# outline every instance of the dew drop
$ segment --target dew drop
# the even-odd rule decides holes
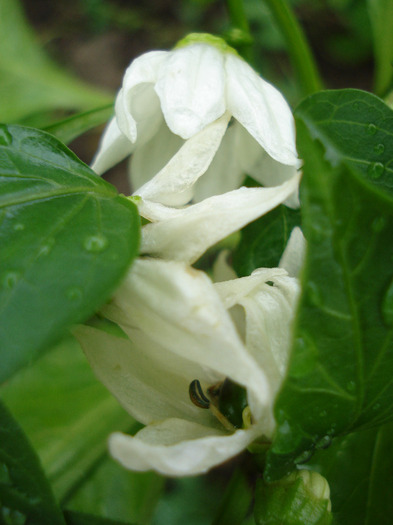
[[[346,387],[349,393],[350,392],[354,392],[356,388],[356,384],[355,381],[352,380],[348,382]]]
[[[0,145],[5,146],[7,146],[11,144],[12,142],[12,136],[5,125],[0,125]]]
[[[107,246],[108,244],[108,240],[104,235],[98,234],[99,235],[94,235],[86,237],[83,244],[84,248],[89,252],[100,252],[104,250]]]
[[[18,272],[12,271],[8,271],[3,277],[3,286],[8,289],[13,289],[16,285],[18,282],[20,278],[20,274]]]
[[[316,444],[316,448],[319,449],[325,449],[329,447],[330,446],[332,441],[332,437],[328,435],[326,435],[320,439]]]
[[[377,131],[377,126],[371,123],[366,128],[368,134],[371,135],[375,135]]]
[[[385,150],[385,148],[384,144],[380,143],[374,147],[374,151],[377,155],[381,155]]]
[[[360,103],[358,102],[354,102],[352,105],[353,110],[355,111],[359,111],[360,109]]]
[[[390,326],[393,325],[393,280],[388,287],[388,288],[385,294],[382,305],[382,312],[385,323]]]
[[[38,254],[38,255],[45,256],[49,254],[54,244],[54,239],[48,239],[46,243],[40,247]]]
[[[375,403],[377,404],[373,405],[372,409],[375,411],[379,410],[381,405],[379,404],[381,403]]]
[[[377,233],[378,232],[380,232],[384,227],[386,222],[384,217],[378,217],[374,219],[371,226],[372,226],[372,230]]]
[[[17,231],[23,231],[25,229],[25,225],[21,223],[16,223],[13,227],[14,230]]]
[[[377,179],[381,177],[383,173],[385,168],[383,164],[379,162],[377,162],[369,165],[368,172],[369,174],[372,179]]]
[[[82,291],[80,288],[76,287],[70,287],[66,292],[66,296],[70,301],[77,302],[81,300],[83,295]]]
[[[307,450],[303,452],[300,455],[295,458],[294,463],[297,464],[301,464],[305,463],[309,460],[310,460],[313,454],[313,451],[311,450]]]

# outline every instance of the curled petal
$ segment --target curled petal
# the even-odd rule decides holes
[[[269,391],[265,388],[267,383],[263,371],[258,368],[239,338],[231,319],[215,291],[213,284],[205,273],[194,269],[183,263],[153,259],[138,259],[134,263],[126,279],[114,295],[112,303],[103,309],[106,316],[118,324],[132,338],[135,330],[139,330],[146,334],[149,338],[169,352],[196,363],[196,373],[203,367],[211,372],[211,384],[228,376],[251,391],[260,399],[259,407],[267,406],[271,402]]]
[[[145,142],[152,137],[159,125],[162,119],[159,101],[154,91],[154,84],[157,78],[159,66],[167,60],[169,53],[165,51],[154,51],[145,54],[135,59],[127,69],[123,81],[122,89],[118,93],[115,106],[118,125],[122,132],[127,136],[130,141],[134,143],[138,137],[139,142]]]
[[[225,98],[224,94],[225,84],[224,58],[222,53],[215,48],[205,44],[194,44],[173,51],[160,69],[155,87],[156,92],[160,99],[162,111],[166,122],[171,131],[185,139],[189,138],[197,133],[207,125],[223,115],[225,111]]]
[[[211,197],[203,201],[183,209],[171,210],[164,206],[147,201],[139,202],[140,214],[150,220],[158,220],[158,222],[146,225],[142,231],[142,240],[141,253],[158,255],[164,258],[187,261],[191,263],[198,259],[208,248],[235,231],[271,210],[286,199],[296,189],[299,177],[295,175],[292,179],[279,186],[272,188],[242,188],[220,195]]]
[[[229,114],[224,115],[203,129],[198,133],[186,141],[179,150],[161,170],[161,171],[137,191],[136,194],[147,200],[157,201],[163,204],[174,206],[184,205],[192,199],[192,187],[201,175],[205,173],[220,145],[223,136],[226,130],[229,119]]]
[[[246,129],[272,158],[283,164],[298,166],[298,159],[295,144],[295,128],[292,113],[286,101],[279,91],[256,74],[254,70],[244,61],[229,53],[226,58],[227,84],[227,108],[232,114]]]
[[[285,269],[291,277],[299,277],[300,272],[304,262],[306,247],[306,241],[300,227],[295,227],[292,231],[286,247],[279,263],[279,267]]]
[[[119,401],[122,406],[135,418],[142,423],[147,424],[165,418],[179,417],[208,426],[217,427],[218,423],[210,411],[201,410],[190,401],[188,391],[190,382],[197,376],[202,382],[211,379],[199,364],[167,351],[161,346],[150,339],[139,330],[130,330],[131,338],[118,337],[93,327],[87,326],[78,326],[73,332],[81,345],[94,372],[98,378]]]
[[[110,436],[109,449],[112,456],[128,469],[143,471],[153,469],[167,476],[177,476],[194,475],[202,473],[234,456],[246,448],[260,433],[257,427],[252,427],[247,430],[239,430],[229,436],[198,424],[178,419],[170,419],[156,425],[150,425],[142,430],[134,437],[128,436],[121,433],[115,433]]]
[[[99,149],[94,158],[91,166],[94,171],[100,175],[132,153],[134,146],[124,134],[120,130],[117,124],[116,118],[113,118],[107,126],[101,139]]]

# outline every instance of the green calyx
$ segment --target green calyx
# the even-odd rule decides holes
[[[231,53],[239,56],[236,50],[227,44],[227,43],[223,38],[207,33],[190,33],[185,37],[178,42],[174,48],[177,49],[185,47],[189,45],[196,44],[205,44],[210,45],[216,48],[223,53]]]

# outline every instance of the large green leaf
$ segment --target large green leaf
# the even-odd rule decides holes
[[[233,254],[233,266],[238,275],[242,277],[249,275],[256,269],[262,267],[277,267],[292,230],[296,226],[300,225],[300,211],[291,209],[282,204],[259,219],[246,226],[241,233],[241,239]]]
[[[82,512],[69,511],[65,511],[64,515],[67,525],[133,525],[129,523],[131,522],[116,521],[91,514],[89,514]]]
[[[56,139],[44,132],[17,126],[1,126],[0,131],[0,235],[1,250],[0,271],[0,344],[2,364],[0,371],[0,381],[5,379],[18,368],[24,365],[61,335],[67,326],[83,320],[105,301],[126,271],[137,251],[139,235],[139,219],[136,208],[128,199],[118,195],[114,187],[102,180]]]
[[[392,87],[393,79],[393,69],[392,65],[393,59],[393,2],[390,0],[367,0],[370,19],[372,28],[374,48],[375,68],[374,80],[376,93],[380,95],[385,95],[388,90]]]
[[[330,485],[331,493],[332,511],[338,525],[390,525],[393,521],[393,500],[392,496],[393,480],[393,450],[392,443],[393,425],[390,423],[381,427],[351,434],[347,436],[335,439],[331,447],[327,450],[317,452],[312,460],[311,468],[315,468],[326,477]]]
[[[346,433],[356,428],[382,424],[393,416],[393,166],[393,112],[377,98],[369,94],[351,90],[317,94],[306,99],[297,110],[298,149],[304,161],[304,177],[302,185],[302,210],[304,233],[309,243],[302,278],[303,289],[295,325],[295,340],[287,378],[276,402],[275,413],[278,424],[277,434],[269,456],[266,474],[268,479],[278,478],[309,457],[315,448],[323,448],[330,443],[332,436]]]
[[[97,381],[77,341],[69,336],[59,343],[31,366],[21,370],[5,383],[0,392],[1,396],[10,408],[29,438],[39,456],[44,469],[56,496],[61,501],[66,500],[81,484],[82,480],[88,480],[88,474],[96,464],[106,458],[107,438],[110,433],[118,430],[135,432],[140,426],[122,408],[117,401],[101,383]]]
[[[26,437],[2,402],[0,400],[0,521],[6,520],[7,508],[20,512],[26,519],[22,522],[34,525],[65,525],[61,511],[57,505],[48,482],[43,472],[37,456],[31,447]]]
[[[38,44],[32,32],[25,21],[19,0],[0,0],[0,20],[2,21],[0,35],[0,121],[7,122],[16,122],[36,113],[57,109],[88,109],[111,102],[111,97],[94,88],[88,86],[62,70],[47,57]]]
[[[150,524],[156,505],[164,487],[164,478],[153,472],[130,472],[110,458],[106,458],[95,470],[84,483],[80,485],[70,500],[65,502],[66,508],[100,515],[112,519],[116,519],[146,525]]]

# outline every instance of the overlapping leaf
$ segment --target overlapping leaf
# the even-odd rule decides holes
[[[0,371],[0,381],[5,379],[18,368],[29,362],[64,332],[69,325],[83,320],[106,300],[125,272],[137,251],[139,235],[139,219],[135,206],[127,199],[118,195],[114,187],[102,180],[58,141],[47,133],[17,126],[1,126],[0,131],[0,244],[1,248],[0,271],[0,347],[2,363]]]
[[[303,292],[295,325],[295,341],[287,379],[277,401],[275,411],[278,427],[276,438],[270,453],[266,475],[268,479],[278,478],[293,468],[294,463],[303,463],[315,449],[328,446],[332,437],[358,428],[381,424],[392,418],[393,396],[393,283],[393,112],[375,96],[354,90],[318,93],[305,100],[297,110],[298,149],[305,162],[302,195],[304,230],[308,243],[306,262],[302,277]]]

